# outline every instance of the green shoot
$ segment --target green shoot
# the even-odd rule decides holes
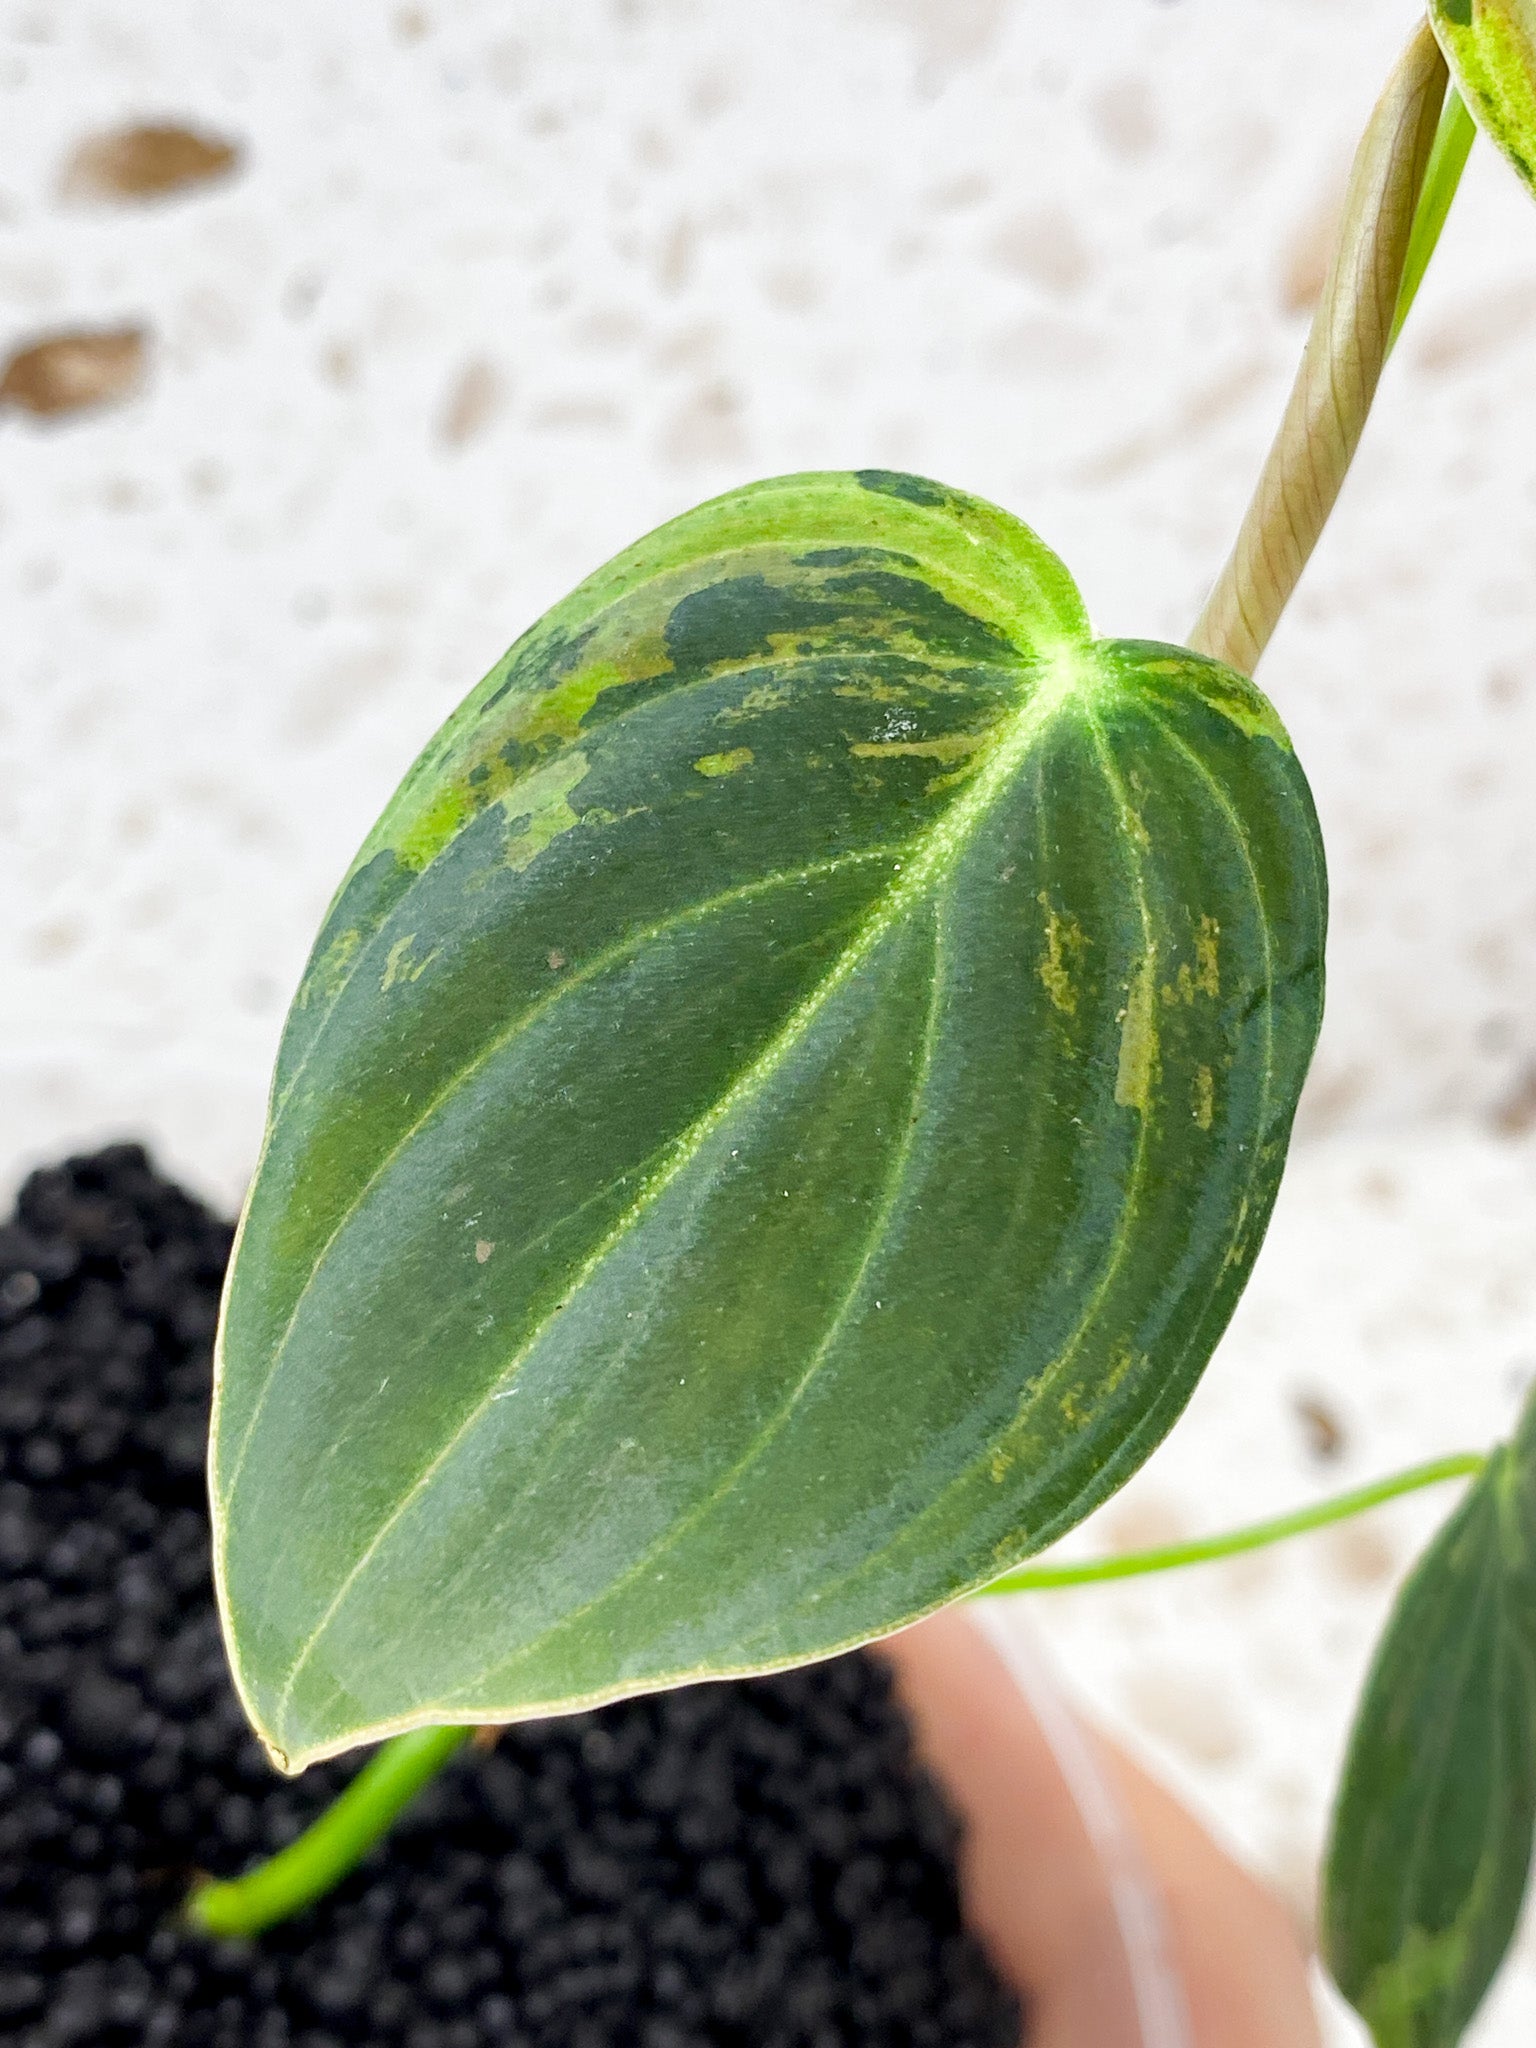
[[[1447,95],[1416,209],[1388,342],[1389,350],[1396,343],[1432,257],[1461,178],[1476,131],[1475,123],[1458,90],[1452,85]]]
[[[1236,1530],[1184,1543],[1074,1564],[1023,1566],[993,1581],[978,1597],[1029,1591],[1040,1591],[1133,1577],[1236,1556],[1333,1524],[1419,1489],[1478,1474],[1487,1462],[1481,1453],[1461,1453],[1430,1461],[1322,1502]]]
[[[385,1833],[403,1809],[457,1751],[472,1731],[463,1727],[441,1727],[405,1734],[383,1745],[334,1803],[294,1842],[241,1879],[205,1883],[194,1892],[184,1909],[191,1921],[209,1935],[224,1938],[251,1938],[313,1904],[353,1869]]]

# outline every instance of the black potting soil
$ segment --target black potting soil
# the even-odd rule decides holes
[[[214,1943],[178,1923],[177,1908],[194,1873],[233,1874],[291,1839],[351,1775],[345,1762],[279,1780],[247,1731],[226,1676],[211,1590],[203,1476],[211,1339],[230,1230],[153,1171],[139,1148],[121,1145],[32,1176],[0,1238],[0,2038],[21,2047],[314,2048],[631,2048],[1013,2048],[1019,2012],[958,1919],[952,1820],[911,1759],[908,1733],[878,1662],[854,1655],[793,1676],[694,1689],[506,1732],[492,1752],[465,1751],[353,1876],[323,1904],[252,1945]]]

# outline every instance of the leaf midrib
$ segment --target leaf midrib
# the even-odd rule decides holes
[[[1075,1356],[1120,1267],[1144,1169],[1152,1118],[1143,1112],[1134,1159],[1107,1261],[1088,1305],[1069,1338],[1032,1385],[998,1442],[999,1448],[1022,1427],[1064,1365]],[[1226,818],[1245,865],[1262,941],[1267,985],[1273,986],[1273,945],[1263,894],[1249,841],[1229,797],[1194,750],[1151,707],[1143,706],[1143,713],[1209,788],[1213,802]],[[932,1516],[973,1476],[969,1468],[956,1476],[904,1529],[835,1582],[841,1592],[878,1564],[895,1544]],[[1266,1121],[1273,1088],[1275,1033],[1272,1009],[1266,1008],[1264,1061],[1260,1089],[1259,1129]],[[1124,814],[1130,799],[1112,759],[1102,727],[1092,718],[1095,746],[1113,797]],[[1125,836],[1145,940],[1151,941],[1152,924],[1145,893],[1145,868],[1133,835]],[[1060,1519],[1036,1532],[1035,1540],[1013,1562],[1022,1562],[1052,1541]],[[1250,1196],[1262,1172],[1260,1148],[1253,1146],[1245,1188]]]

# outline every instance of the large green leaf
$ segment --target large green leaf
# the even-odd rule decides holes
[[[1378,2048],[1454,2048],[1482,2000],[1516,1927],[1531,1862],[1536,1786],[1536,1407],[1532,1402],[1514,1444],[1496,1451],[1467,1498],[1423,1558],[1398,1600],[1359,1706],[1335,1816],[1324,1886],[1324,1949],[1337,1983],[1371,2028]]]
[[[1430,19],[1457,86],[1478,123],[1532,191],[1536,193],[1536,0],[1430,0]]]
[[[767,1669],[868,1639],[983,1583],[1075,1522],[1133,1471],[1179,1414],[1234,1304],[1265,1225],[1319,1016],[1324,873],[1310,796],[1279,722],[1251,683],[1212,662],[1157,643],[1093,642],[1071,579],[1031,532],[991,506],[916,478],[866,471],[764,482],[698,509],[621,554],[519,642],[433,742],[369,839],[333,907],[292,1012],[226,1303],[212,1465],[218,1571],[236,1678],[263,1737],[291,1764],[432,1720],[508,1719],[707,1675]]]

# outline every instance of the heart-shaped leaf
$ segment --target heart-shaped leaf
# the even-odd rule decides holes
[[[1514,1443],[1495,1452],[1467,1497],[1421,1561],[1399,1597],[1358,1709],[1337,1805],[1324,1885],[1324,1950],[1336,1982],[1372,2030],[1378,2048],[1455,2048],[1491,1983],[1517,1924],[1531,1861],[1536,1802],[1536,1405],[1532,1401]]]
[[[1516,170],[1528,188],[1536,193],[1536,0],[1430,0],[1430,19],[1457,86],[1477,122]]]
[[[1028,530],[995,508],[913,477],[867,472],[778,479],[677,519],[603,569],[516,645],[426,751],[363,849],[322,931],[282,1043],[268,1141],[243,1222],[222,1327],[212,1471],[219,1581],[237,1682],[264,1739],[292,1764],[430,1721],[516,1718],[697,1677],[778,1667],[873,1637],[977,1586],[1067,1529],[1136,1468],[1180,1412],[1232,1308],[1265,1225],[1320,1012],[1322,856],[1305,783],[1277,718],[1250,682],[1212,662],[1157,643],[1094,643],[1066,571]]]

